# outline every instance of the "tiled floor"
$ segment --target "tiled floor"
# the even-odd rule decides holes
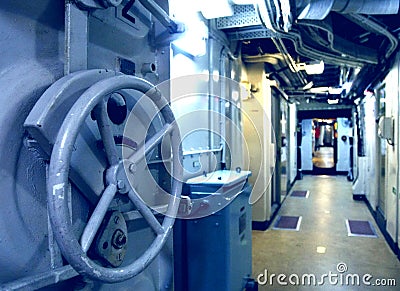
[[[287,196],[278,215],[302,216],[302,222],[299,231],[273,230],[272,226],[266,231],[253,231],[253,278],[259,277],[261,282],[268,278],[266,284],[260,286],[258,290],[400,290],[400,263],[389,247],[374,221],[365,203],[352,200],[351,183],[343,176],[304,176],[303,180],[298,180],[292,190],[310,190],[308,199]],[[378,234],[378,238],[362,237],[348,237],[345,219],[368,220],[372,222]],[[397,287],[369,287],[362,283],[364,274],[367,282],[374,284],[376,279],[396,279]],[[317,286],[309,287],[308,275],[315,275]],[[303,278],[306,284],[293,285],[299,277],[300,284]],[[277,276],[282,273],[281,280],[286,286],[279,283]],[[357,283],[357,277],[360,278],[360,287]],[[342,271],[344,267],[348,270],[341,273],[337,270]],[[368,278],[369,273],[373,278]],[[271,279],[272,274],[276,276]]]

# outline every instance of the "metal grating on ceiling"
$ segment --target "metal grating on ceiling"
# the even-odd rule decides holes
[[[276,33],[269,30],[265,28],[255,27],[257,28],[248,29],[244,30],[232,31],[227,32],[227,34],[231,40],[238,40],[255,39],[266,38],[279,37],[279,33]]]
[[[217,19],[217,29],[225,29],[243,27],[250,26],[261,25],[262,23],[254,6],[252,5],[233,5],[234,12],[233,16],[227,17],[222,17]]]

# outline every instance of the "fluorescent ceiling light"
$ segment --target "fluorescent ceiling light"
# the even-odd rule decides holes
[[[320,93],[327,93],[329,91],[329,87],[314,87],[316,88],[312,88],[308,91],[311,93],[317,94]]]
[[[343,89],[347,91],[346,92],[347,94],[350,90],[352,85],[352,82],[345,82],[342,86]]]
[[[316,88],[311,88],[308,90],[310,93],[319,94],[324,93],[328,93],[332,95],[340,95],[342,93],[343,89],[343,88],[324,87],[314,87]],[[306,90],[308,89],[302,88]]]
[[[322,74],[324,71],[324,62],[322,61],[318,62],[313,62],[306,64],[308,63],[300,63],[296,64],[297,70],[305,70],[308,75],[313,75]]]
[[[324,62],[322,61],[318,62],[320,63],[316,63],[306,64],[305,66],[305,70],[308,75],[312,75],[321,74],[324,72]]]
[[[329,99],[327,100],[328,104],[332,105],[333,104],[338,104],[339,103],[339,99]]]
[[[208,28],[203,19],[199,13],[201,1],[191,0],[174,0],[170,2],[170,9],[169,13],[173,16],[175,20],[184,25],[185,31],[179,35],[177,39],[173,41],[173,45],[180,50],[194,57],[204,56],[206,52],[206,41],[208,38]]]
[[[206,54],[206,41],[208,37],[208,30],[207,26],[203,22],[198,19],[193,18],[190,22],[185,22],[185,28],[186,28],[185,32],[181,34],[179,38],[173,41],[173,45],[174,45],[181,50],[193,56],[193,57],[197,57],[202,56]]]
[[[328,90],[329,94],[334,95],[340,95],[343,91],[345,89],[341,88],[336,88],[330,87]]]
[[[200,11],[205,18],[208,19],[212,19],[221,17],[225,17],[232,16],[234,13],[233,8],[229,0],[202,0],[199,5],[200,9]]]
[[[308,82],[303,88],[303,90],[308,90],[312,88],[314,84],[313,83],[312,81]]]

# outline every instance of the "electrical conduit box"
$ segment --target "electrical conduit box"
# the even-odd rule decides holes
[[[392,117],[385,117],[383,116],[379,118],[378,127],[378,133],[379,137],[386,139],[389,141],[393,141],[394,129],[394,121]]]

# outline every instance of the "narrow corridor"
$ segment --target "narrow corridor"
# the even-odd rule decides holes
[[[323,290],[399,290],[400,282],[400,263],[384,239],[366,205],[363,201],[356,201],[352,200],[351,183],[343,176],[304,176],[303,180],[297,181],[292,190],[309,190],[309,198],[303,198],[287,196],[277,217],[266,232],[253,231],[253,276],[267,282],[258,289],[263,290],[309,290],[311,286],[294,286],[288,279],[293,274],[298,274],[301,283],[303,274],[315,274],[317,286],[310,289]],[[355,220],[366,220],[371,222],[377,234],[377,238],[372,237],[348,236],[348,231],[346,225],[346,219]],[[279,216],[302,216],[299,231],[289,230],[277,230],[273,228]],[[368,287],[362,283],[364,274],[369,274],[373,277],[368,280],[372,286],[376,283],[375,279],[395,279],[398,287]],[[353,286],[352,280],[348,274],[358,274],[360,279],[360,286]],[[288,285],[284,286],[278,282],[278,274],[284,274],[287,278],[281,277],[282,281]],[[321,277],[325,274],[329,275],[330,271],[333,275],[332,279],[333,285],[329,281],[329,277]],[[337,270],[344,267],[348,270],[341,273]],[[270,274],[276,274],[271,281]],[[296,275],[291,277],[292,281],[296,279]],[[309,278],[305,278],[307,284]],[[343,283],[339,281],[343,278]],[[323,280],[324,284],[319,284]]]

